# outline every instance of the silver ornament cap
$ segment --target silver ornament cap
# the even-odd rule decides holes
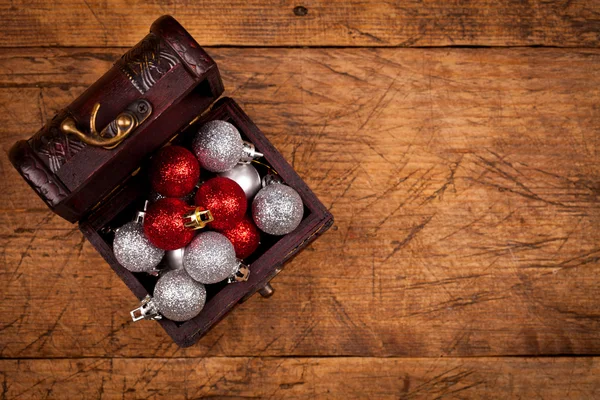
[[[193,150],[199,160],[201,167],[213,172],[223,172],[231,169],[236,165],[243,155],[243,142],[240,134],[236,127],[230,123],[220,120],[215,120],[205,123],[199,130],[193,142]]]
[[[255,147],[252,143],[245,141],[243,141],[243,144],[242,155],[239,161],[239,163],[245,164],[249,164],[253,159],[263,157],[263,154],[257,151]]]
[[[151,273],[161,261],[164,255],[164,250],[158,248],[151,243],[146,237],[144,233],[142,224],[136,221],[132,221],[124,225],[116,230],[113,245],[113,251],[116,259],[122,266],[132,272],[142,272]]]
[[[238,272],[239,264],[235,256],[235,250],[231,242],[223,235],[218,232],[203,232],[196,236],[186,248],[183,260],[184,269],[196,281],[206,284],[213,284],[224,280]]]
[[[238,164],[231,170],[219,173],[218,175],[222,177],[226,177],[238,183],[245,193],[247,199],[252,199],[261,188],[261,178],[259,173],[253,165],[249,164]]]
[[[166,273],[160,277],[154,289],[153,300],[159,313],[166,318],[179,322],[186,321],[193,318],[198,315],[204,306],[206,299],[206,291],[204,285],[195,281],[183,270],[175,270]]]
[[[141,302],[139,307],[129,312],[133,321],[136,322],[143,319],[154,320],[158,320],[162,319],[162,315],[159,314],[158,310],[154,301],[151,296],[147,295]]]
[[[302,220],[304,211],[303,203],[299,194],[292,187],[279,183],[270,183],[258,192],[253,201],[252,206],[252,214],[254,221],[259,229],[266,233],[273,235],[284,235],[289,233],[296,229]]]

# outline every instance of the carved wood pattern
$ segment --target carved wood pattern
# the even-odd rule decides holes
[[[87,146],[87,145],[73,136],[66,135],[60,131],[58,124],[66,117],[64,112],[56,116],[49,124],[30,139],[29,142],[32,148],[40,158],[45,163],[52,173],[55,173],[76,154]]]
[[[21,156],[19,167],[19,171],[29,183],[50,206],[55,206],[67,197],[67,191],[62,185],[55,180],[44,164],[33,155],[31,151],[24,151]],[[24,142],[23,146],[28,146]]]
[[[172,54],[157,36],[151,33],[147,36],[132,49],[123,56],[119,62],[119,65],[121,69],[140,93],[144,94],[173,67],[180,62],[176,55]]]

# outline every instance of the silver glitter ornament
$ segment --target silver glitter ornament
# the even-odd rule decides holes
[[[169,319],[175,321],[186,321],[198,315],[204,306],[206,299],[206,291],[203,285],[191,279],[186,272],[182,270],[168,272],[159,279],[155,287],[153,296],[157,308],[160,314]]]
[[[213,172],[224,172],[234,168],[238,162],[249,162],[254,158],[263,156],[262,154],[255,151],[254,146],[250,143],[243,141],[239,132],[235,126],[225,121],[219,120],[215,120],[205,123],[199,130],[193,142],[192,148],[200,163],[201,167]]]
[[[255,167],[250,164],[238,164],[233,169],[217,174],[220,176],[229,178],[238,183],[245,193],[247,199],[252,199],[261,188],[261,177]]]
[[[164,260],[167,266],[171,270],[178,270],[183,269],[183,259],[185,248],[179,248],[181,249],[171,250],[165,252]]]
[[[160,262],[164,255],[164,250],[155,247],[145,236],[142,223],[134,221],[126,224],[116,230],[113,245],[113,251],[116,259],[122,266],[132,272],[144,272],[151,273]]]
[[[198,315],[204,306],[206,299],[206,291],[204,285],[195,281],[183,270],[170,271],[161,276],[157,282],[154,291],[153,298],[146,297],[138,308],[134,310],[130,313],[134,321],[145,319],[149,319],[158,320],[164,317],[173,321],[182,322],[193,318]]]
[[[292,188],[284,184],[274,182],[261,189],[255,197],[252,204],[252,214],[254,221],[259,229],[266,233],[273,235],[284,235],[291,232],[297,228],[303,218],[304,208],[300,195]]]
[[[213,284],[224,280],[236,274],[240,267],[240,262],[236,259],[234,247],[228,239],[223,235],[218,232],[203,232],[196,236],[186,248],[183,260],[183,264],[185,269],[190,276],[197,281],[206,284]]]

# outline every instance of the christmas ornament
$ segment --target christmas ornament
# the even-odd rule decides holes
[[[192,278],[199,282],[206,284],[213,284],[235,276],[239,271],[243,265],[236,259],[234,247],[228,239],[222,234],[215,232],[202,232],[192,240],[192,242],[186,247],[183,262],[185,270]]]
[[[158,320],[164,317],[173,321],[180,322],[186,321],[193,318],[199,314],[205,304],[206,298],[206,291],[204,285],[194,280],[183,270],[176,270],[167,272],[159,278],[154,289],[153,297],[146,297],[138,308],[134,310],[130,313],[134,321],[142,319],[151,319]]]
[[[298,227],[302,219],[304,210],[302,201],[300,195],[292,188],[284,184],[273,181],[258,192],[253,201],[252,206],[252,214],[255,224],[264,232],[273,235],[284,235],[291,232]]]
[[[182,197],[190,193],[194,188],[198,181],[200,174],[200,169],[198,161],[190,151],[180,146],[168,146],[161,149],[153,158],[150,170],[150,179],[153,190],[164,196],[176,198]]]
[[[231,169],[239,162],[243,162],[247,163],[255,158],[264,156],[260,153],[255,151],[254,145],[248,142],[243,141],[239,132],[233,125],[225,121],[219,120],[213,120],[203,125],[199,130],[193,142],[193,150],[202,167],[213,172],[223,172]]]
[[[219,176],[228,178],[238,183],[245,193],[247,199],[252,199],[256,193],[261,189],[261,178],[258,172],[254,166],[250,164],[238,164],[231,170],[219,173]]]
[[[208,223],[212,221],[212,216],[210,212],[203,210],[199,207],[195,208],[191,207],[183,201],[179,199],[165,198],[158,201],[150,206],[146,214],[144,222],[144,233],[151,243],[164,250],[174,250],[186,246],[193,238],[195,234],[194,230],[202,228]]]
[[[258,247],[260,243],[260,233],[258,229],[251,219],[245,216],[237,225],[229,229],[221,231],[221,232],[232,244],[235,250],[236,257],[240,259],[244,259],[251,255]]]
[[[211,227],[217,230],[227,229],[234,226],[242,219],[246,212],[247,208],[247,200],[244,192],[238,184],[229,178],[220,177],[216,177],[208,180],[201,185],[196,194],[195,201],[196,205],[210,211],[214,220],[211,224]]]
[[[183,269],[183,257],[185,248],[181,248],[174,250],[166,251],[164,256],[164,260],[167,266],[171,270],[178,270]]]
[[[155,267],[159,264],[162,259],[164,254],[163,250],[153,245],[144,234],[143,224],[143,213],[138,213],[137,220],[127,223],[116,230],[113,242],[113,251],[116,259],[123,267],[132,272],[144,272],[151,273],[155,271]]]

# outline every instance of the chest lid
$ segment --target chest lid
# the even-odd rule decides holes
[[[28,183],[55,213],[72,222],[78,221],[137,169],[144,160],[213,103],[223,93],[223,85],[216,63],[175,19],[169,16],[163,16],[153,23],[147,36],[118,60],[113,67],[68,106],[57,113],[54,118],[30,139],[17,142],[11,149],[9,155],[11,162]]]

